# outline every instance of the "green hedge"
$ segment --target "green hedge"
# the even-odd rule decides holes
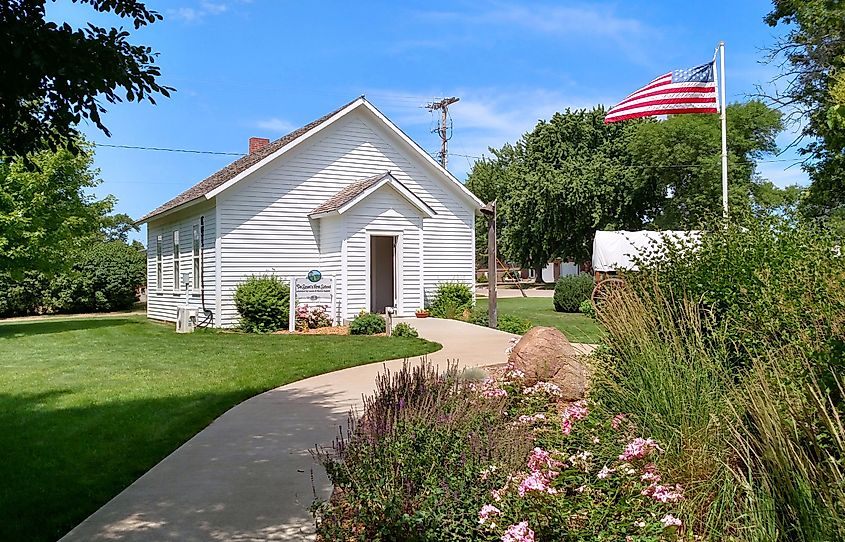
[[[289,313],[290,289],[287,283],[274,276],[251,276],[237,287],[234,298],[236,307],[241,317],[240,322],[240,329],[249,332],[268,332],[287,328],[289,323]]]
[[[386,330],[386,322],[383,317],[377,314],[365,312],[360,312],[350,323],[349,327],[351,335],[373,335],[379,333],[384,333]]]
[[[141,244],[129,245],[120,241],[107,242],[97,242],[67,257],[72,262],[68,268],[51,276],[44,272],[26,271],[19,278],[7,273],[0,273],[0,316],[4,317],[51,313],[93,312],[130,309],[136,300],[136,290],[146,282],[146,255]]]
[[[440,318],[460,318],[466,310],[472,309],[473,305],[473,293],[471,289],[468,285],[461,283],[441,283],[438,286],[434,296],[428,307],[432,316]]]
[[[567,312],[572,313],[579,312],[580,306],[583,301],[589,299],[595,286],[594,278],[591,275],[582,273],[578,275],[562,276],[556,282],[553,299],[554,307],[557,312]]]

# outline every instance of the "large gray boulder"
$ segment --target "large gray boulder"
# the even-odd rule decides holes
[[[514,347],[508,361],[514,368],[524,372],[526,385],[530,386],[539,381],[551,382],[559,387],[562,394],[561,399],[567,401],[576,401],[584,398],[586,393],[588,372],[586,367],[581,361],[581,355],[571,344],[562,332],[553,327],[534,327],[528,331]]]

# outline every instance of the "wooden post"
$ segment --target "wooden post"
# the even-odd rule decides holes
[[[480,209],[481,213],[487,217],[488,223],[488,326],[493,329],[497,329],[497,269],[498,265],[496,235],[496,201],[494,200]]]

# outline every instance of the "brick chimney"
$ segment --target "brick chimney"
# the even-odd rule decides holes
[[[249,153],[251,154],[256,151],[264,147],[270,143],[270,140],[266,138],[254,137],[249,137]]]

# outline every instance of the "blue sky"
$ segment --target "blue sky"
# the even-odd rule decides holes
[[[178,89],[171,99],[161,99],[157,106],[133,103],[110,106],[104,121],[113,133],[110,139],[89,125],[82,128],[91,141],[111,144],[245,153],[249,136],[276,138],[363,94],[427,150],[434,152],[439,148],[432,115],[421,106],[435,97],[457,96],[462,99],[450,109],[455,129],[450,144],[450,170],[463,180],[475,157],[518,138],[538,121],[564,109],[614,103],[661,73],[708,62],[719,39],[726,41],[728,101],[742,100],[777,74],[775,66],[762,65],[763,51],[783,29],[771,29],[761,21],[772,5],[764,1],[652,1],[525,3],[485,2],[285,2],[278,0],[147,0],[147,6],[165,15],[165,20],[133,33],[132,41],[148,45],[160,53],[161,81]],[[103,180],[97,195],[113,194],[118,197],[117,211],[139,217],[237,157],[97,147],[95,161]],[[61,0],[50,7],[47,16],[77,25],[89,19],[100,24],[121,24],[117,18],[95,14],[90,8]],[[763,163],[759,172],[779,185],[808,182],[799,167],[780,161]],[[795,136],[785,132],[778,141],[785,147]],[[791,158],[796,154],[788,152],[776,159]]]

